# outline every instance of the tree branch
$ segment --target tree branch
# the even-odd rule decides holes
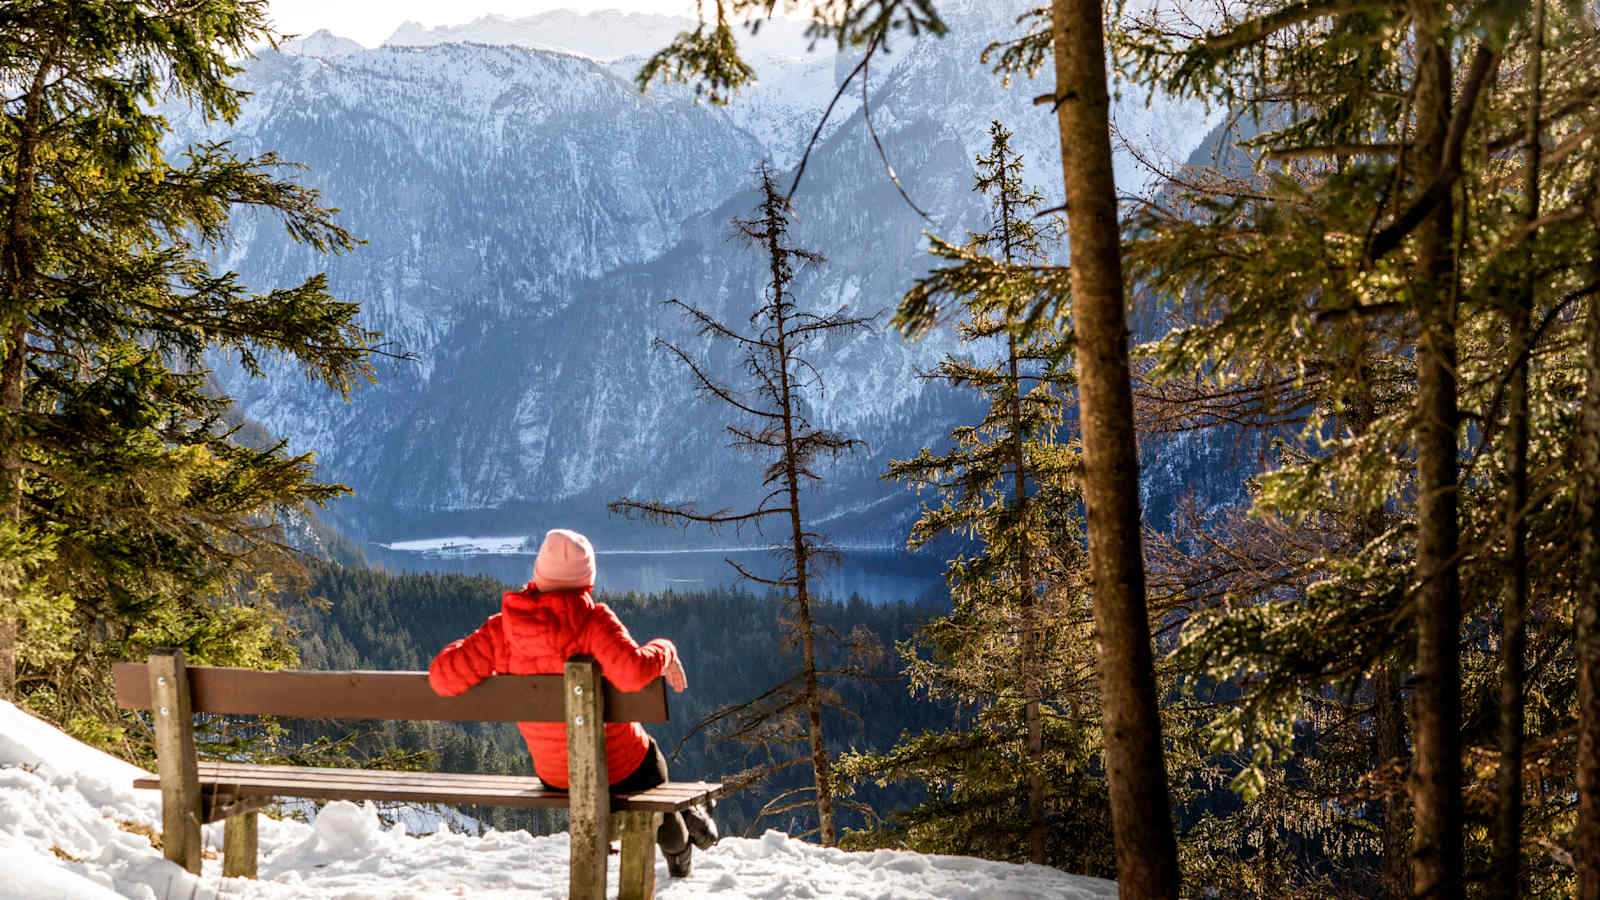
[[[1379,231],[1373,239],[1368,254],[1368,261],[1376,262],[1392,251],[1447,197],[1462,174],[1462,153],[1465,136],[1470,124],[1478,96],[1484,84],[1499,64],[1500,54],[1490,49],[1487,44],[1479,44],[1474,55],[1446,135],[1443,161],[1431,184],[1394,222]]]

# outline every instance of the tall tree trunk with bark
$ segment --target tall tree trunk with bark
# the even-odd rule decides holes
[[[1393,662],[1382,662],[1373,674],[1372,685],[1374,708],[1374,763],[1378,770],[1404,769],[1408,755],[1405,708],[1401,688],[1402,677]],[[1380,880],[1387,900],[1404,900],[1411,895],[1410,859],[1409,850],[1410,810],[1404,791],[1394,789],[1387,776],[1383,781],[1386,787],[1382,799],[1382,819],[1380,841]],[[1358,345],[1355,365],[1359,373],[1356,388],[1349,397],[1349,424],[1353,435],[1359,438],[1367,435],[1378,418],[1377,400],[1368,370],[1369,352],[1359,332],[1352,335]],[[1382,507],[1361,511],[1352,524],[1353,544],[1364,548],[1383,533],[1384,527]]]
[[[1,293],[7,306],[0,349],[0,516],[6,524],[21,526],[22,458],[18,419],[23,409],[29,323],[27,315],[33,296],[36,267],[32,228],[34,192],[38,176],[38,149],[41,136],[44,93],[52,66],[49,53],[36,70],[23,101],[23,117],[16,136],[16,161],[11,177],[11,201],[7,210],[5,242],[0,257],[0,278],[4,279]],[[20,639],[20,623],[15,594],[23,573],[0,573],[0,590],[12,595],[0,595],[0,700],[11,700],[15,691],[17,643]]]
[[[1025,541],[1018,545],[1018,566],[1020,629],[1019,654],[1023,691],[1027,757],[1036,769],[1028,778],[1027,790],[1029,862],[1044,865],[1047,857],[1047,832],[1044,813],[1043,736],[1041,709],[1042,691],[1038,674],[1038,651],[1039,639],[1036,604],[1037,596],[1031,565],[1031,553]],[[1007,374],[1012,392],[1009,407],[1015,516],[1024,523],[1028,514],[1027,463],[1024,436],[1025,426],[1022,410],[1022,380],[1019,368],[1019,347],[1015,332],[1007,331]],[[1002,183],[1000,194],[1001,233],[1004,237],[1004,256],[1007,267],[1014,264],[1013,224],[1010,197],[1003,184],[1007,170],[1005,147],[996,148],[998,169]],[[1008,322],[1017,321],[1019,310],[1008,310]]]
[[[1575,763],[1578,791],[1577,831],[1573,851],[1578,870],[1578,900],[1600,900],[1600,293],[1593,293],[1588,300],[1586,342],[1589,369],[1579,417],[1578,440],[1581,480],[1579,494],[1579,521],[1581,569],[1587,576],[1579,579],[1575,615],[1578,674],[1578,749]],[[1600,178],[1591,187],[1592,214],[1600,214]],[[1600,278],[1600,262],[1592,275]],[[1600,261],[1600,247],[1596,247],[1596,261]]]
[[[1142,554],[1138,451],[1134,429],[1118,210],[1111,153],[1102,6],[1098,0],[1053,0],[1053,46],[1056,74],[1055,93],[1069,229],[1071,309],[1076,339],[1074,351],[1079,390],[1084,473],[1083,482],[1103,709],[1104,752],[1114,832],[1119,889],[1124,900],[1177,897],[1179,878],[1156,691]]]
[[[1496,788],[1498,794],[1489,893],[1499,900],[1513,900],[1520,895],[1520,866],[1522,825],[1524,700],[1526,640],[1525,617],[1529,588],[1526,512],[1528,502],[1530,323],[1534,303],[1531,237],[1524,270],[1508,316],[1508,350],[1513,366],[1509,389],[1508,434],[1508,479],[1505,508],[1507,533],[1506,588],[1502,611],[1500,704],[1498,730],[1500,757]],[[1530,226],[1539,217],[1540,193],[1542,70],[1545,8],[1543,0],[1535,0],[1532,40],[1527,75],[1531,95],[1525,135],[1524,184],[1526,203],[1523,220]]]
[[[1462,897],[1462,832],[1460,659],[1459,655],[1460,613],[1457,455],[1459,420],[1456,372],[1456,302],[1453,251],[1454,205],[1448,192],[1421,223],[1414,238],[1415,262],[1411,286],[1422,333],[1417,351],[1418,384],[1416,426],[1418,484],[1416,621],[1417,637],[1414,718],[1415,755],[1411,775],[1415,829],[1413,868],[1415,896],[1450,900]],[[1417,191],[1423,190],[1443,171],[1451,112],[1451,57],[1442,22],[1443,9],[1432,0],[1417,0],[1411,5],[1418,69],[1414,106],[1416,118],[1412,178]]]

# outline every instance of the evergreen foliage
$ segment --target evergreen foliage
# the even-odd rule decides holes
[[[275,217],[292,237],[317,253],[340,253],[355,244],[315,193],[294,183],[292,168],[271,154],[241,159],[225,144],[203,143],[172,154],[164,145],[169,125],[154,109],[163,101],[185,102],[206,121],[231,120],[244,99],[231,62],[268,37],[265,3],[248,0],[104,0],[92,3],[22,0],[0,8],[0,68],[5,116],[0,128],[0,297],[0,541],[11,550],[0,564],[0,692],[82,733],[90,721],[111,721],[106,678],[110,660],[139,657],[154,646],[182,647],[195,662],[273,667],[293,658],[275,605],[273,574],[293,573],[298,563],[277,529],[277,517],[341,494],[342,487],[315,482],[310,454],[290,455],[282,445],[248,446],[228,422],[230,403],[206,377],[206,354],[227,354],[257,375],[263,356],[292,358],[309,378],[344,393],[368,378],[377,335],[356,325],[357,305],[330,298],[323,276],[256,294],[210,261],[228,245],[233,215]]]
[[[1573,688],[1571,629],[1580,577],[1566,548],[1578,538],[1570,488],[1581,471],[1570,448],[1583,371],[1573,304],[1592,288],[1592,161],[1575,158],[1595,99],[1592,22],[1569,9],[1534,28],[1535,7],[1268,4],[1240,6],[1207,32],[1152,15],[1124,37],[1130,74],[1181,94],[1219,99],[1259,131],[1214,170],[1180,172],[1168,197],[1138,214],[1128,256],[1132,275],[1161,301],[1178,324],[1148,350],[1152,423],[1168,428],[1263,427],[1268,463],[1251,481],[1250,512],[1190,510],[1154,549],[1170,610],[1186,619],[1172,664],[1194,698],[1187,789],[1206,813],[1185,838],[1190,883],[1250,896],[1465,896],[1484,871],[1498,896],[1558,896],[1572,883],[1562,848],[1576,795],[1556,760],[1571,751]],[[1231,779],[1242,807],[1208,792]],[[1515,645],[1525,616],[1526,657]]]
[[[756,72],[740,57],[731,22],[741,24],[756,34],[762,22],[789,6],[779,0],[712,0],[709,17],[704,4],[699,7],[700,19],[694,31],[681,33],[666,47],[651,56],[634,80],[644,91],[655,80],[692,82],[698,95],[704,95],[714,103],[726,105],[739,90],[754,80]],[[806,34],[815,43],[834,43],[839,49],[858,48],[862,58],[837,90],[840,96],[877,51],[887,49],[889,36],[898,30],[913,38],[925,32],[940,36],[948,31],[931,0],[823,0],[804,5],[810,19]]]
[[[850,836],[854,845],[900,845],[928,853],[972,852],[989,858],[1036,862],[1084,873],[1111,874],[1104,781],[1092,770],[1099,746],[1075,452],[1060,441],[1070,376],[1062,371],[1068,350],[1057,331],[1040,326],[1021,336],[1025,312],[1037,305],[1030,266],[1046,262],[1045,242],[1060,232],[1053,222],[1037,222],[1042,196],[1024,188],[1021,158],[1010,149],[1010,132],[994,121],[989,154],[978,156],[974,189],[990,199],[992,227],[968,236],[961,263],[928,276],[903,301],[901,317],[929,309],[930,284],[959,298],[964,315],[956,329],[973,354],[999,355],[993,363],[947,356],[929,376],[975,391],[988,403],[982,422],[953,430],[951,450],[893,462],[887,477],[936,494],[940,505],[925,507],[909,538],[914,550],[947,533],[975,542],[974,554],[953,559],[947,570],[954,609],[924,626],[916,642],[902,647],[911,689],[958,704],[959,716],[946,730],[907,735],[888,753],[845,756],[840,769],[849,778],[922,782],[930,796],[919,806],[894,812],[885,828]],[[950,244],[935,244],[935,252],[949,255]]]

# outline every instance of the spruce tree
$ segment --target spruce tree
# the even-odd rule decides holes
[[[241,159],[224,143],[202,143],[172,155],[163,146],[169,124],[155,111],[161,102],[186,103],[208,121],[232,120],[246,96],[231,80],[251,46],[269,38],[264,4],[237,0],[111,0],[93,4],[22,0],[0,10],[0,65],[9,87],[0,150],[5,225],[0,247],[0,540],[10,548],[0,580],[0,683],[19,675],[15,690],[59,721],[85,712],[106,663],[153,645],[183,646],[196,661],[270,663],[289,654],[260,575],[295,565],[276,528],[276,515],[342,492],[313,480],[311,458],[286,454],[283,446],[253,447],[236,438],[228,402],[205,373],[208,354],[228,355],[256,375],[262,355],[295,359],[310,378],[343,392],[370,376],[376,335],[356,325],[357,305],[330,298],[324,276],[257,294],[211,262],[229,239],[232,215],[276,216],[292,237],[320,252],[341,252],[355,244],[314,192],[293,182],[292,169],[272,154]]]
[[[989,404],[981,422],[952,431],[952,449],[892,462],[887,476],[917,489],[934,491],[940,505],[925,507],[907,542],[915,550],[947,536],[978,542],[975,555],[956,558],[947,569],[954,610],[925,624],[916,643],[904,649],[912,689],[955,704],[960,718],[945,731],[907,735],[888,752],[852,754],[841,765],[850,778],[921,782],[930,794],[920,806],[895,812],[890,828],[856,837],[857,842],[897,842],[925,852],[967,852],[994,858],[1054,865],[1080,872],[1110,871],[1103,782],[1089,771],[1094,754],[1092,663],[1075,453],[1060,441],[1069,377],[1064,339],[1050,324],[1022,335],[1025,312],[1035,303],[1036,269],[1048,269],[1045,242],[1060,231],[1056,224],[1035,221],[1044,197],[1024,186],[1022,159],[1010,147],[1011,133],[994,121],[989,153],[978,155],[974,189],[990,200],[991,228],[969,235],[964,248],[937,241],[934,250],[952,263],[920,281],[902,302],[902,318],[922,316],[943,298],[958,300],[963,316],[956,329],[972,354],[998,355],[992,363],[948,355],[929,376],[979,393]]]
[[[732,446],[767,460],[759,485],[766,493],[754,509],[706,512],[689,503],[621,499],[609,505],[611,512],[666,524],[750,527],[757,529],[774,517],[783,523],[785,538],[773,551],[784,562],[784,573],[771,579],[727,561],[743,577],[782,591],[793,615],[791,632],[800,649],[800,671],[751,702],[716,714],[714,718],[734,723],[733,737],[753,744],[780,744],[801,739],[808,744],[819,838],[826,847],[836,843],[832,760],[823,729],[823,711],[831,696],[820,661],[824,629],[814,620],[812,581],[829,550],[822,536],[811,528],[802,510],[803,493],[820,480],[818,463],[854,451],[860,441],[814,425],[807,416],[808,392],[821,389],[821,375],[806,361],[805,350],[814,343],[869,326],[868,319],[850,315],[845,307],[823,315],[805,310],[791,289],[798,265],[822,263],[820,254],[788,244],[789,208],[771,169],[764,165],[759,170],[761,198],[754,218],[734,220],[739,233],[767,256],[768,276],[763,302],[750,314],[748,331],[723,323],[697,306],[674,299],[666,302],[682,311],[701,333],[736,347],[751,384],[747,391],[729,387],[681,347],[658,339],[657,344],[686,365],[702,395],[729,408],[741,420],[726,427],[734,437]],[[747,783],[794,762],[782,761],[740,780]],[[779,803],[762,811],[775,815],[796,807]],[[790,728],[795,713],[804,714],[804,729]]]

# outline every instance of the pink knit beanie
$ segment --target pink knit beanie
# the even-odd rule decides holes
[[[566,529],[553,529],[548,531],[538,552],[534,566],[533,579],[538,589],[545,591],[589,588],[594,585],[596,569],[593,549],[588,539],[582,534]]]

